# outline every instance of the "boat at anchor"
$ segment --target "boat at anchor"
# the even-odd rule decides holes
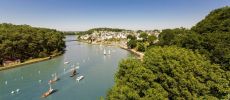
[[[54,93],[55,92],[57,91],[51,87],[51,84],[49,84],[50,87],[48,91],[44,93],[44,94],[40,97],[45,98]]]
[[[75,79],[78,81],[78,82],[84,78],[84,76],[80,76]]]

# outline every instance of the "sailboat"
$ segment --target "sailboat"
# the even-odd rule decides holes
[[[76,68],[72,68],[72,74],[69,76],[71,77],[75,76],[77,73]]]
[[[109,56],[111,53],[109,49],[108,54]]]
[[[49,83],[50,84],[51,84],[59,80],[59,78],[58,78],[56,73],[55,72],[54,76],[55,74],[54,79],[50,80]]]
[[[44,93],[41,97],[44,98],[50,95],[55,92],[54,88],[53,90],[50,83],[49,85],[50,87],[48,91]]]
[[[106,50],[104,48],[104,55],[106,55]]]
[[[69,62],[67,61],[65,61],[64,64],[69,64]]]

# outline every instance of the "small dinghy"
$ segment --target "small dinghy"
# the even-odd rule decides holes
[[[11,91],[11,94],[14,94],[15,92],[16,91]]]
[[[20,89],[16,89],[17,94],[19,91],[20,93]]]
[[[75,79],[78,81],[78,82],[84,78],[84,76],[80,76]]]
[[[69,64],[69,62],[67,61],[65,61],[64,64]]]

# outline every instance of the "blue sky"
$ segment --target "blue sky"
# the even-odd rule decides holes
[[[64,31],[79,31],[86,30],[91,28],[100,27],[105,27],[122,28],[136,30],[140,29],[145,30],[156,29],[160,29],[182,27],[190,28],[205,17],[211,10],[221,7],[226,6],[230,6],[230,0],[1,0],[0,5],[0,23],[26,24],[31,25],[37,27],[43,27],[52,28]]]

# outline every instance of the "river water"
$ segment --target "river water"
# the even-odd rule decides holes
[[[0,71],[0,100],[40,100],[41,95],[49,89],[48,81],[54,78],[52,74],[56,73],[60,80],[53,84],[52,83],[52,88],[57,90],[56,92],[44,99],[51,100],[99,100],[101,96],[105,97],[108,90],[113,86],[114,82],[114,75],[117,70],[119,61],[132,55],[128,51],[121,49],[117,47],[108,46],[92,45],[75,41],[71,42],[66,42],[66,52],[61,56],[43,62],[35,63],[23,66],[8,70]],[[70,69],[73,64],[79,64],[80,68],[77,71],[79,74],[74,77],[70,77]],[[83,75],[84,79],[79,82],[76,81],[76,77],[82,75]],[[109,49],[111,51],[111,55],[103,55],[104,48],[108,52]],[[77,38],[75,36],[67,36],[66,39],[69,40]],[[21,90],[12,94],[11,91],[16,91],[17,89]],[[69,61],[69,64],[64,64],[65,61]]]

